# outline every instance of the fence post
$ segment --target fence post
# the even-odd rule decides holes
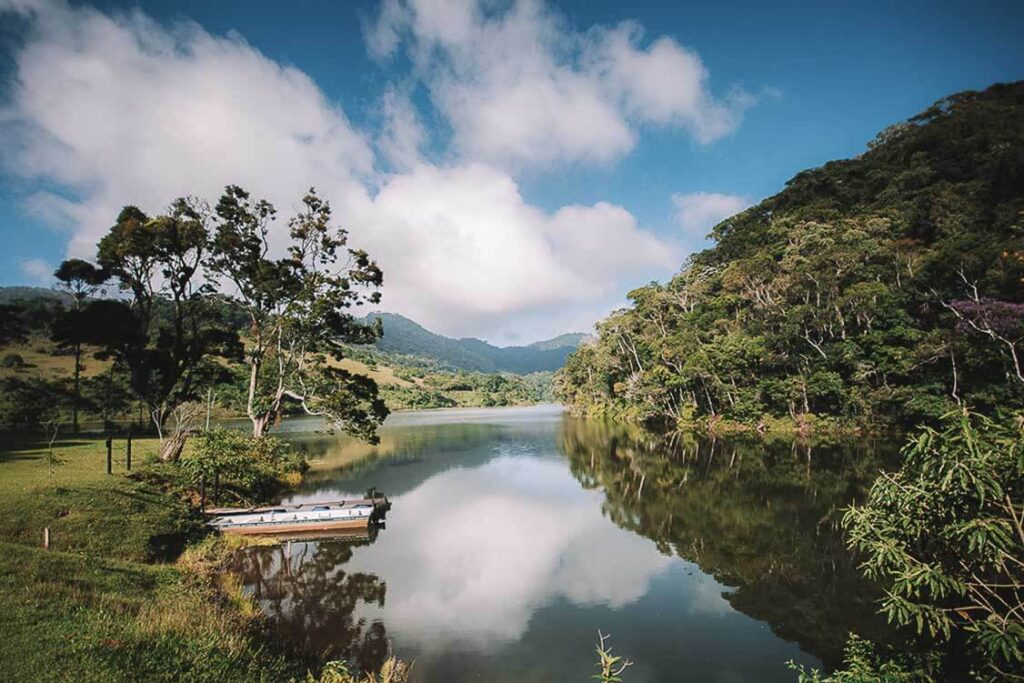
[[[112,444],[113,440],[112,436],[108,435],[106,442],[106,449],[107,453],[106,462],[106,472],[108,475],[112,474]]]
[[[48,550],[50,546],[50,530],[47,526],[43,531],[43,549]]]
[[[132,467],[132,437],[130,427],[127,434],[126,451],[126,466],[128,471],[131,471]]]

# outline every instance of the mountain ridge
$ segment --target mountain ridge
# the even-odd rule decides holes
[[[569,333],[527,345],[499,347],[477,338],[451,338],[431,332],[415,321],[395,313],[375,312],[365,315],[364,320],[381,320],[385,334],[374,346],[378,351],[431,358],[458,370],[485,372],[509,372],[517,374],[557,370],[563,366],[566,358],[589,336],[584,333]]]

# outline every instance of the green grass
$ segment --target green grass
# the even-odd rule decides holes
[[[117,443],[115,475],[105,474],[105,448],[101,440],[69,439],[57,442],[53,451],[61,464],[49,468],[43,439],[5,435],[0,450],[0,675],[4,681],[286,681],[298,673],[297,666],[265,648],[256,611],[239,593],[236,584],[219,582],[217,558],[199,563],[191,550],[187,562],[169,563],[201,529],[200,521],[185,501],[148,483],[125,477],[122,442]],[[134,443],[133,461],[140,464],[156,450],[155,440],[139,440]],[[51,528],[51,550],[40,549],[43,527]]]

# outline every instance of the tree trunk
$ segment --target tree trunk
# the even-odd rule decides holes
[[[250,364],[250,374],[247,392],[247,400],[246,409],[253,426],[253,437],[262,437],[265,426],[265,420],[262,415],[257,415],[255,411],[255,397],[260,366],[259,361],[253,360]]]
[[[266,434],[267,430],[267,426],[269,419],[269,414],[264,414],[260,415],[252,415],[251,420],[253,427],[253,437],[260,438]]]
[[[72,432],[77,434],[79,430],[78,415],[80,398],[81,348],[81,344],[76,344],[74,354],[74,375],[73,386],[72,409]]]
[[[188,434],[185,430],[173,434],[164,440],[162,444],[159,456],[161,461],[166,462],[176,462],[181,456]]]

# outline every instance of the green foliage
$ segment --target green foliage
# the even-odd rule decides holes
[[[302,199],[302,208],[288,223],[289,244],[285,258],[273,259],[268,256],[269,227],[277,212],[266,200],[254,200],[241,187],[227,186],[216,207],[216,225],[206,265],[234,284],[240,304],[249,319],[245,359],[249,367],[245,406],[256,436],[262,436],[292,404],[308,413],[322,416],[332,425],[366,441],[377,442],[376,429],[389,414],[373,379],[337,368],[329,361],[341,361],[346,344],[368,344],[380,337],[380,325],[358,321],[349,309],[379,302],[383,273],[365,251],[348,248],[348,231],[333,226],[331,207],[311,189]]]
[[[24,310],[21,306],[5,305],[0,305],[0,345],[23,341],[27,338],[28,332],[28,327],[24,315]]]
[[[70,393],[63,382],[53,382],[33,377],[0,377],[0,425],[7,428],[28,429],[38,426],[48,421],[61,418],[71,403]]]
[[[933,653],[920,656],[894,653],[890,650],[880,651],[869,641],[852,634],[846,645],[843,668],[830,675],[824,675],[817,669],[808,670],[790,661],[787,666],[798,673],[798,683],[937,683],[942,679],[939,675],[939,664]]]
[[[14,353],[6,353],[0,360],[0,368],[11,369],[19,369],[26,366],[24,359],[20,354]]]
[[[347,665],[342,661],[327,662],[318,678],[308,674],[306,683],[407,683],[412,666],[390,656],[383,664],[378,672],[367,672],[361,675],[351,673]]]
[[[266,500],[275,492],[286,485],[288,479],[305,470],[307,464],[285,441],[272,437],[254,437],[236,430],[216,429],[205,433],[195,440],[195,446],[181,456],[178,465],[196,488],[203,479],[209,487],[219,477],[220,484],[245,499],[256,500]]]
[[[921,421],[934,422],[964,399],[980,409],[1024,405],[1024,381],[1019,371],[1024,240],[1024,183],[1009,181],[1020,176],[1024,154],[1024,82],[956,95],[884,134],[861,156],[800,173],[781,192],[715,227],[715,247],[692,256],[680,273],[665,284],[654,283],[631,292],[632,307],[616,312],[598,325],[599,337],[570,356],[555,385],[560,399],[578,413],[713,427],[725,420],[752,426],[782,417],[799,426],[822,416],[854,425],[910,427]]]
[[[98,242],[97,259],[104,273],[116,278],[119,288],[131,294],[130,304],[118,301],[98,301],[89,307],[86,324],[71,326],[77,332],[66,336],[76,349],[76,358],[82,342],[102,344],[105,356],[115,358],[129,370],[132,390],[145,403],[163,443],[162,459],[173,460],[179,456],[191,425],[180,408],[197,399],[203,387],[222,370],[213,357],[234,358],[241,354],[237,333],[224,326],[211,285],[205,280],[204,265],[209,247],[208,209],[199,201],[179,197],[166,214],[150,218],[134,206],[124,207],[110,231]],[[163,429],[173,414],[174,433],[165,439]]]
[[[850,545],[864,557],[863,572],[887,588],[881,609],[892,623],[911,627],[932,640],[965,649],[973,659],[980,680],[1024,679],[1024,435],[1017,420],[994,421],[965,411],[945,417],[940,430],[925,428],[909,442],[904,452],[905,460],[899,471],[880,475],[864,504],[851,507],[844,518]]]

